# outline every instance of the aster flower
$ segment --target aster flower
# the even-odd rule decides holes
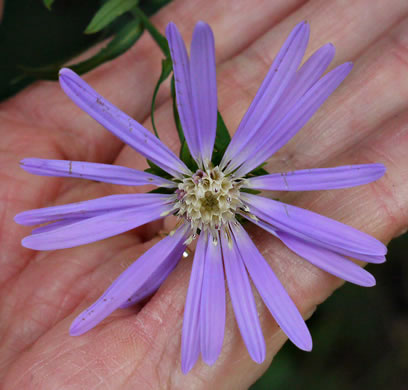
[[[383,164],[370,164],[259,175],[259,166],[294,136],[351,71],[352,63],[345,63],[324,74],[334,56],[334,48],[330,43],[319,49],[300,67],[309,37],[309,25],[304,22],[297,25],[285,42],[218,165],[214,164],[213,151],[217,133],[217,101],[214,38],[209,25],[199,21],[194,31],[189,58],[181,36],[175,25],[171,23],[167,26],[166,33],[173,63],[178,111],[186,143],[197,168],[192,170],[158,139],[142,126],[103,98],[70,69],[62,69],[60,73],[61,87],[76,104],[124,142],[143,155],[169,176],[165,177],[124,167],[96,163],[29,158],[22,160],[21,167],[36,175],[74,177],[124,185],[140,185],[149,184],[168,189],[167,193],[113,195],[77,203],[22,212],[14,219],[22,225],[42,225],[21,241],[25,247],[40,250],[51,250],[73,247],[113,236],[171,214],[177,215],[179,222],[175,230],[150,249],[121,274],[96,302],[77,317],[70,328],[70,334],[76,336],[89,331],[115,310],[134,304],[155,292],[177,264],[188,244],[197,238],[197,242],[186,301],[182,334],[182,369],[185,374],[193,367],[200,354],[207,365],[215,362],[222,348],[225,324],[225,278],[227,283],[236,319],[244,342],[252,359],[260,364],[265,358],[265,344],[250,283],[250,277],[264,302],[279,325],[293,343],[303,350],[312,350],[312,340],[304,320],[293,302],[242,226],[242,221],[249,220],[275,236],[294,252],[316,266],[347,281],[364,286],[374,286],[375,280],[369,273],[351,261],[348,257],[374,263],[385,262],[386,247],[371,236],[321,215],[262,196],[252,194],[252,190],[303,191],[344,188],[369,183],[381,177],[385,171]]]

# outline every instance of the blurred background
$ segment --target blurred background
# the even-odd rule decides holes
[[[274,360],[268,371],[252,386],[250,390],[279,389],[347,390],[362,389],[381,390],[379,389],[408,390],[408,282],[408,233],[390,242],[387,262],[381,266],[369,265],[368,270],[378,279],[376,288],[367,289],[347,284],[320,306],[308,323],[315,344],[312,353],[304,353],[288,342]],[[70,0],[0,0],[2,19],[0,26],[0,101],[8,98],[37,79],[56,79],[59,66],[107,37],[112,37],[111,43],[93,57],[76,65],[75,71],[82,73],[118,56],[136,43],[142,32],[139,22],[127,8],[136,2],[146,15],[151,15],[172,0],[136,0],[120,1],[123,7],[112,20],[94,17],[102,5],[108,6],[113,1],[91,0],[84,1]]]

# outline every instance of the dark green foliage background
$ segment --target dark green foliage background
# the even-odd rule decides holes
[[[384,389],[401,390],[408,389],[408,233],[390,243],[387,264],[367,266],[377,279],[377,287],[366,289],[348,284],[335,293],[329,300],[320,306],[308,322],[314,341],[314,350],[310,353],[301,352],[288,342],[263,377],[250,388],[254,390],[298,390],[345,390],[363,389],[380,390]],[[23,73],[20,67],[35,67],[60,63],[78,54],[95,43],[111,35],[129,19],[131,15],[124,15],[102,32],[90,35],[82,33],[101,4],[102,0],[55,0],[51,11],[47,10],[41,0],[6,0],[0,31],[1,70],[0,75],[0,100],[11,96],[34,80]],[[140,7],[148,16],[171,0],[140,0]]]
[[[36,68],[56,64],[60,64],[79,54],[92,45],[112,35],[130,19],[131,15],[124,15],[119,18],[106,29],[96,34],[83,34],[93,16],[103,3],[103,0],[55,0],[50,11],[45,7],[42,0],[5,0],[3,16],[0,26],[0,51],[1,55],[0,68],[0,101],[16,93],[34,80],[23,71],[24,68]],[[139,0],[139,6],[149,16],[171,0]]]
[[[82,33],[100,5],[100,0],[77,1],[73,0],[57,0],[54,4],[51,12],[44,6],[41,0],[5,0],[3,18],[0,28],[0,50],[1,56],[0,89],[0,100],[13,94],[33,80],[29,77],[25,76],[21,69],[22,66],[31,67],[36,67],[67,60],[93,44],[100,38],[102,34],[92,35],[86,35]]]

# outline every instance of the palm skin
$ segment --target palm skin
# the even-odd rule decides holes
[[[180,370],[180,345],[183,310],[191,266],[191,258],[183,259],[156,294],[144,304],[117,312],[91,331],[80,337],[68,336],[69,325],[76,315],[100,295],[119,273],[155,242],[166,228],[166,222],[157,222],[111,239],[67,250],[39,252],[21,248],[20,241],[30,230],[13,222],[14,215],[24,210],[94,198],[114,193],[139,192],[145,189],[115,186],[72,179],[57,179],[30,175],[19,168],[18,161],[25,157],[34,157],[105,162],[141,169],[145,167],[144,159],[114,137],[74,105],[63,93],[57,83],[38,82],[1,105],[0,188],[0,289],[0,381],[6,389],[148,389],[205,389],[210,388],[245,389],[262,374],[286,339],[257,295],[258,310],[268,349],[267,360],[261,365],[252,362],[241,339],[228,298],[226,332],[222,354],[214,366],[208,367],[200,361],[186,377]],[[212,24],[216,39],[219,107],[230,130],[235,129],[254,95],[285,36],[298,21],[308,19],[312,30],[308,54],[327,42],[332,42],[338,49],[333,66],[348,60],[356,62],[353,72],[301,132],[272,158],[267,165],[268,172],[374,162],[383,162],[387,168],[387,175],[377,182],[351,189],[275,195],[286,202],[310,209],[365,231],[386,243],[406,229],[408,197],[408,64],[408,3],[404,0],[311,1],[297,0],[258,1],[256,6],[245,1],[215,2],[209,7],[205,0],[194,0],[189,2],[175,1],[155,16],[154,23],[163,31],[166,23],[173,19],[189,37],[198,18]],[[86,75],[85,80],[110,101],[148,127],[149,103],[154,83],[158,77],[161,54],[147,35],[132,50],[120,58]],[[269,234],[254,227],[248,227],[251,236],[282,282],[306,319],[343,282],[319,270],[288,250]],[[171,117],[171,102],[163,91],[157,116],[160,137],[176,152],[179,145]]]

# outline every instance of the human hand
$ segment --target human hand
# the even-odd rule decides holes
[[[26,156],[46,158],[104,162],[144,169],[144,159],[113,137],[67,99],[57,84],[38,83],[1,106],[3,150],[1,154],[2,180],[2,271],[1,318],[2,346],[1,365],[5,388],[87,388],[109,386],[115,388],[210,388],[246,388],[263,372],[286,339],[258,298],[258,308],[268,348],[268,358],[261,366],[253,363],[246,351],[235,322],[230,303],[227,304],[227,326],[222,354],[213,368],[200,363],[186,377],[180,371],[180,339],[183,309],[192,259],[183,260],[153,298],[146,304],[117,312],[92,331],[75,339],[68,335],[69,324],[80,311],[99,296],[116,276],[157,240],[158,232],[164,228],[159,222],[98,243],[62,251],[36,252],[22,248],[19,241],[29,231],[13,223],[13,216],[21,211],[53,204],[63,204],[127,191],[140,192],[144,189],[89,183],[73,179],[56,179],[32,176],[19,169],[18,161]],[[403,77],[407,26],[397,23],[408,9],[403,1],[388,4],[359,1],[346,8],[343,2],[309,2],[303,5],[295,1],[258,2],[258,7],[240,1],[229,4],[220,2],[207,9],[203,2],[175,2],[158,14],[154,22],[163,29],[168,20],[173,20],[189,35],[197,19],[206,20],[213,27],[216,39],[219,107],[229,129],[234,130],[261,82],[283,40],[298,21],[308,19],[312,30],[308,54],[330,40],[338,50],[333,66],[348,60],[354,60],[356,65],[351,75],[298,135],[271,159],[267,169],[272,172],[306,168],[382,161],[388,168],[387,175],[379,182],[351,189],[281,196],[285,202],[298,205],[351,225],[375,236],[385,242],[405,229],[405,151],[408,140],[404,126],[408,119],[405,101],[407,90]],[[152,89],[157,77],[160,54],[147,36],[130,52],[84,77],[101,94],[142,123],[147,116]],[[250,228],[250,234],[306,318],[342,282],[319,270],[291,253],[272,237],[256,228]],[[175,129],[170,124],[171,106],[162,93],[157,119],[161,138],[174,149],[178,148]],[[357,17],[369,10],[370,18]]]

